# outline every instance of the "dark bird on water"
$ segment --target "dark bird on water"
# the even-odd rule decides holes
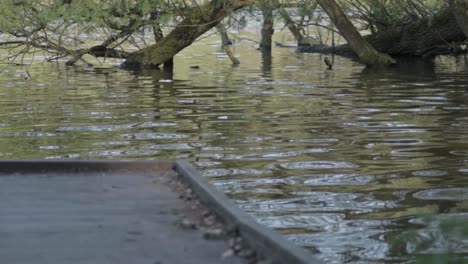
[[[327,65],[329,70],[332,70],[333,64],[328,57],[325,57],[324,60],[325,64]]]

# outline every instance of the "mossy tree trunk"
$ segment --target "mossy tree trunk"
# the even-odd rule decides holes
[[[194,7],[182,21],[165,37],[157,43],[148,47],[129,54],[123,66],[129,68],[154,68],[170,60],[179,52],[186,47],[192,44],[196,39],[209,30],[214,27],[224,18],[234,11],[241,8],[254,3],[254,0],[234,0],[228,1],[218,0],[214,0],[203,6]]]
[[[152,27],[155,43],[157,43],[163,39],[164,37],[164,35],[161,28],[159,24],[153,24]],[[163,69],[166,71],[171,72],[173,71],[173,58],[164,63]],[[151,19],[156,20],[159,15],[160,15],[158,11],[155,11],[151,13]]]
[[[351,48],[357,55],[362,62],[370,66],[385,65],[396,63],[388,54],[381,53],[376,50],[362,37],[354,26],[347,17],[335,0],[318,0],[318,2],[322,8],[328,15],[336,27],[346,40]]]

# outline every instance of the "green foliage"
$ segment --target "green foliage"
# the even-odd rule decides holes
[[[2,3],[2,7],[0,10],[0,32],[4,33],[9,32],[15,32],[21,29],[21,25],[24,18],[22,16],[22,6],[20,5],[15,4],[16,1],[11,0],[7,0]]]
[[[13,58],[40,50],[45,52],[53,58],[72,57],[82,59],[83,54],[91,54],[83,51],[100,45],[101,51],[109,49],[125,51],[130,47],[141,49],[151,44],[154,39],[149,39],[146,33],[153,31],[161,36],[162,32],[161,28],[171,29],[186,16],[196,11],[191,0],[49,0],[2,0],[2,7],[0,11],[0,46],[8,48]],[[428,0],[341,0],[341,5],[353,21],[361,24],[363,29],[368,29],[372,32],[386,31],[390,28],[404,29],[405,23],[431,23],[430,18],[445,5],[444,1]],[[258,11],[262,8],[277,9],[274,14],[285,22],[287,27],[301,44],[308,43],[307,35],[314,35],[320,39],[320,43],[330,43],[333,27],[328,24],[323,11],[321,12],[316,0],[299,0],[295,1],[279,0],[258,0],[256,6],[244,11],[241,16],[231,18],[227,25],[242,27],[249,21],[256,20],[261,21]],[[228,0],[197,0],[198,5],[213,1],[221,8],[226,8]],[[203,22],[193,19],[193,25],[183,25],[192,27]],[[311,31],[311,26],[317,27],[315,31]]]
[[[101,0],[70,0],[66,1],[60,0],[41,1],[31,0],[3,0],[0,12],[0,29],[3,33],[7,32],[11,33],[25,31],[34,27],[41,27],[50,30],[62,23],[70,24],[92,24],[97,27],[107,27],[111,26],[118,21],[120,25],[125,25],[131,21],[142,20],[147,20],[153,12],[157,11],[161,15],[168,13],[173,14],[177,8],[177,4],[169,1],[155,0],[144,0],[138,1],[116,0],[107,1]]]
[[[349,12],[354,14],[354,16],[362,22],[367,24],[367,27],[373,32],[386,30],[397,27],[400,28],[405,25],[412,23],[414,23],[423,18],[429,18],[442,9],[445,5],[444,1],[426,0],[349,0],[343,1],[343,5],[346,6]]]
[[[465,242],[468,238],[468,226],[466,225],[467,219],[465,215],[449,215],[451,216],[434,217],[428,216],[416,220],[416,223],[422,225],[422,228],[410,230],[399,234],[394,234],[390,236],[390,244],[393,248],[392,253],[399,255],[411,254],[416,256],[415,263],[420,264],[457,264],[468,263],[468,259],[464,256],[466,248]]]
[[[179,8],[184,8],[181,1],[147,0],[131,1],[123,0],[3,0],[0,12],[0,45],[8,49],[9,54],[8,59],[22,58],[21,54],[33,53],[38,50],[46,51],[52,58],[57,58],[76,55],[77,50],[90,47],[97,44],[96,40],[106,47],[113,48],[124,45],[137,45],[139,36],[146,30],[169,23],[180,16],[173,15],[180,13]]]

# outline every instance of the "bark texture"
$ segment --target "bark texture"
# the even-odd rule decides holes
[[[323,9],[328,15],[350,46],[362,62],[370,66],[383,65],[387,65],[395,63],[395,62],[389,55],[379,52],[373,48],[371,44],[362,37],[354,26],[346,16],[339,5],[337,4],[335,0],[318,0],[318,2]]]
[[[464,33],[467,38],[468,38],[468,5],[467,1],[463,0],[464,1],[453,0],[449,0],[449,5],[453,15],[454,15],[460,28]]]
[[[274,31],[274,22],[273,11],[273,7],[267,5],[262,6],[263,24],[261,34],[260,49],[264,51],[270,51],[272,47],[272,39]]]
[[[160,41],[153,45],[130,54],[123,66],[130,68],[154,68],[173,58],[179,52],[186,47],[192,44],[196,39],[209,30],[214,27],[224,18],[234,11],[248,5],[253,4],[256,0],[234,0],[230,1],[214,0],[203,6],[195,7],[189,12],[185,19],[178,24],[169,34]]]

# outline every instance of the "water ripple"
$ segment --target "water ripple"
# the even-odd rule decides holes
[[[267,200],[266,201],[251,199],[247,201],[239,201],[239,206],[245,210],[249,211],[262,213],[269,212],[286,212],[290,213],[321,212],[351,211],[359,214],[371,212],[377,209],[390,208],[394,208],[398,205],[393,201],[380,201],[373,198],[361,194],[351,193],[314,192],[313,192],[294,192],[295,198]],[[240,198],[242,196],[235,196]]]
[[[303,170],[326,169],[349,169],[358,167],[358,166],[350,162],[336,161],[304,161],[300,162],[288,162],[275,165],[277,166],[284,169],[293,170]]]
[[[425,200],[448,200],[459,201],[468,200],[468,188],[448,188],[446,189],[435,189],[427,190],[416,192],[413,196],[418,199]]]
[[[219,46],[219,38],[207,36],[216,46],[206,46],[206,39],[181,51],[172,75],[161,72],[131,72],[118,69],[106,70],[62,67],[57,64],[28,64],[32,79],[25,81],[25,67],[8,67],[0,79],[0,157],[11,159],[51,158],[56,159],[188,159],[216,186],[261,222],[280,231],[292,241],[313,251],[326,263],[411,263],[414,243],[403,243],[395,248],[389,235],[417,227],[419,241],[425,237],[442,241],[436,230],[440,226],[412,221],[422,214],[431,213],[439,217],[446,212],[467,212],[468,136],[468,87],[464,61],[451,57],[439,57],[435,60],[403,63],[384,71],[366,69],[358,63],[339,56],[335,57],[336,71],[325,71],[321,54],[301,54],[291,49],[273,49],[273,60],[269,61],[248,44],[237,43],[236,47],[245,61],[243,67],[231,68],[222,57],[203,55],[208,47],[214,52]],[[200,65],[199,70],[187,70],[187,65]],[[168,84],[158,80],[172,80]]]
[[[294,180],[297,181],[297,184],[301,184],[313,186],[319,186],[326,185],[330,186],[337,185],[366,185],[370,183],[375,180],[375,176],[370,176],[355,174],[343,174],[337,173],[335,174],[313,175],[308,176],[304,176],[294,177]]]
[[[135,124],[127,124],[123,125],[94,125],[76,126],[60,127],[56,129],[56,130],[60,132],[69,131],[90,131],[94,132],[109,131],[115,131],[125,129],[129,129],[135,126]]]
[[[123,134],[120,136],[126,139],[147,140],[154,139],[179,139],[188,138],[189,136],[185,134],[169,133],[129,133],[127,134]]]
[[[419,171],[415,171],[411,173],[416,176],[429,177],[435,177],[447,175],[447,173],[446,171],[434,170],[423,170]]]
[[[0,132],[0,137],[54,137],[58,135],[58,134],[46,132]]]

